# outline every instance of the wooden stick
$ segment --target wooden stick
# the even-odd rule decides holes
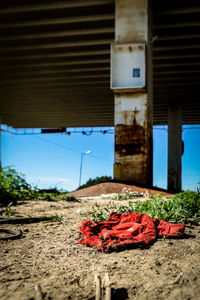
[[[102,293],[101,292],[101,279],[99,275],[95,275],[96,290],[96,295],[95,300],[101,300]]]
[[[36,286],[35,284],[35,300],[43,300],[43,296],[41,287],[38,283]]]
[[[104,281],[105,291],[105,298],[103,299],[107,300],[111,300],[111,286],[108,273],[105,273]]]

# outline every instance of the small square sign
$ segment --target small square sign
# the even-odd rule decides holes
[[[136,78],[140,77],[140,68],[133,68],[133,77]]]

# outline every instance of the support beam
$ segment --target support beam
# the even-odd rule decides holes
[[[162,29],[175,28],[173,29],[178,28],[186,27],[184,28],[191,27],[198,27],[200,24],[200,22],[198,21],[189,21],[185,22],[179,22],[173,23],[175,22],[169,22],[165,24],[154,25],[154,29],[160,29],[158,30]]]
[[[109,45],[112,39],[112,37],[108,38],[110,39],[106,39],[88,40],[68,41],[68,42],[49,43],[36,44],[27,46],[20,45],[7,47],[2,47],[1,50],[2,53],[8,51],[14,51],[19,50],[21,51],[26,50],[45,49],[52,49],[59,48],[80,47],[85,46],[104,45]]]
[[[124,86],[122,82],[118,82],[121,84],[121,91],[114,90],[115,94],[115,155],[114,176],[116,179],[127,180],[140,184],[148,186],[152,186],[152,84],[152,53],[150,39],[151,41],[151,14],[149,6],[150,1],[146,0],[116,0],[115,38],[115,44],[134,44],[143,43],[146,48],[146,59],[144,63],[144,68],[146,71],[147,85],[143,88],[138,89],[132,88],[123,90]],[[125,64],[121,64],[121,72],[124,72],[123,67],[126,71],[129,64],[133,64],[131,55],[129,52],[129,62]],[[138,51],[137,46],[129,47],[130,52]],[[135,76],[130,74],[128,80],[132,82]],[[142,74],[143,67],[139,64],[139,68]],[[143,46],[139,46],[141,50]],[[133,69],[131,73],[135,70]]]
[[[158,11],[153,15],[157,16],[166,15],[164,16],[168,15],[172,15],[177,14],[177,15],[184,14],[195,13],[195,14],[199,12],[200,12],[200,6],[190,6],[186,7],[183,7],[167,9],[164,9],[160,11]]]
[[[114,18],[114,14],[110,13],[108,14],[89,15],[77,16],[68,16],[64,18],[62,17],[58,18],[54,18],[46,19],[48,18],[42,19],[30,20],[26,21],[16,22],[4,23],[0,24],[0,29],[15,28],[26,27],[39,26],[46,25],[65,24],[77,23],[86,22],[98,21],[113,20]]]
[[[163,51],[173,51],[178,50],[193,49],[198,49],[200,48],[200,44],[199,43],[195,43],[195,44],[182,45],[178,46],[180,45],[159,46],[155,46],[154,44],[154,52]],[[200,23],[199,24],[200,26]]]
[[[18,66],[17,64],[17,70],[19,71],[28,69],[29,71],[35,69],[40,69],[43,67],[48,67],[52,69],[53,67],[70,66],[72,67],[78,65],[78,66],[83,65],[88,66],[86,65],[97,64],[109,64],[109,62],[110,62],[108,58],[102,58],[100,59],[89,59],[81,60],[69,61],[71,60],[58,62],[41,63],[21,64]],[[13,65],[7,65],[5,66],[0,66],[0,70],[7,72],[8,70],[12,70],[15,69],[16,71],[16,64],[13,68]],[[34,69],[31,69],[32,68]]]
[[[98,56],[107,55],[107,57],[110,53],[110,49],[96,50],[83,50],[79,48],[77,50],[71,51],[66,52],[66,48],[62,53],[48,53],[48,52],[44,54],[38,53],[40,54],[29,54],[21,53],[16,56],[13,57],[13,56],[7,53],[2,57],[0,57],[0,60],[1,64],[6,61],[14,63],[16,61],[20,61],[20,64],[26,60],[33,60],[33,59],[37,60],[42,59],[44,60],[44,58],[47,59],[52,58],[56,59],[61,58],[65,58],[69,57],[72,58],[76,57],[75,58],[79,57],[79,60],[82,56],[83,58],[86,56]],[[107,62],[110,62],[109,58],[108,60],[107,58]]]
[[[0,171],[2,167],[2,147],[1,134],[2,136],[1,128],[2,120],[0,115]]]
[[[187,54],[189,53],[183,54],[179,54],[175,55],[171,53],[169,54],[163,54],[165,55],[161,54],[156,54],[156,56],[154,56],[153,60],[155,61],[159,61],[159,62],[163,60],[176,60],[176,62],[180,59],[191,59],[191,58],[193,59],[200,58],[200,54],[199,53]]]
[[[41,69],[29,71],[30,70],[22,70],[21,72],[17,70],[18,71],[7,73],[10,75],[11,73],[12,77],[17,76],[18,76],[19,79],[20,75],[22,78],[23,76],[26,78],[29,76],[34,77],[34,75],[38,77],[45,74],[45,75],[56,74],[54,75],[68,74],[72,74],[79,73],[77,74],[84,73],[98,73],[105,72],[110,70],[110,66],[96,67],[92,67],[88,66],[90,67],[84,67],[82,68],[78,67],[73,68],[67,67],[65,69],[55,70],[56,69],[44,70],[46,69],[40,70]]]
[[[76,8],[81,7],[79,8],[90,6],[100,6],[104,5],[113,4],[113,0],[81,0],[77,1],[68,1],[67,2],[61,1],[57,1],[52,3],[50,2],[38,4],[20,5],[15,6],[9,5],[9,8],[2,8],[0,11],[0,15],[4,14],[13,13],[17,13],[30,12],[48,10],[64,9],[69,8]]]
[[[30,33],[5,36],[1,37],[1,40],[4,41],[17,41],[24,42],[24,40],[27,40],[32,39],[30,40],[41,38],[39,39],[44,39],[56,37],[71,37],[78,36],[80,39],[80,36],[85,35],[83,36],[89,35],[96,34],[94,35],[108,33],[112,33],[114,32],[114,28],[112,27],[101,27],[99,28],[88,28],[68,30],[57,31],[51,32],[53,31],[48,32]]]
[[[72,75],[66,74],[66,76],[60,76],[48,77],[44,77],[40,78],[39,76],[36,78],[26,78],[12,79],[10,78],[2,81],[3,84],[8,83],[6,84],[12,83],[23,84],[23,82],[26,83],[44,83],[53,81],[54,82],[62,82],[62,80],[66,80],[69,82],[73,82],[76,80],[74,79],[81,80],[82,78],[85,79],[94,79],[92,78],[96,79],[94,80],[102,78],[106,80],[106,77],[109,81],[109,75],[107,74],[100,74],[96,75],[92,74],[87,75],[83,74]]]
[[[174,106],[174,105],[168,107],[168,190],[175,192],[180,192],[181,190],[182,176],[181,177],[182,171],[182,153],[183,149],[182,144],[182,107],[180,106]]]

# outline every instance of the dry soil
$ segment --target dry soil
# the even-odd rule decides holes
[[[186,227],[187,238],[172,240],[172,245],[164,240],[158,240],[148,249],[135,249],[107,254],[98,252],[94,249],[78,244],[79,234],[79,226],[83,220],[88,218],[93,205],[106,206],[121,205],[121,201],[102,199],[83,199],[78,202],[68,202],[62,201],[56,202],[34,201],[27,201],[14,208],[17,213],[34,216],[49,215],[55,215],[55,210],[59,216],[63,215],[63,222],[43,222],[31,224],[5,224],[0,226],[2,228],[21,230],[23,234],[20,239],[4,241],[0,241],[0,300],[26,300],[35,299],[34,285],[40,284],[44,295],[44,299],[62,300],[67,299],[94,299],[95,293],[94,277],[96,273],[102,276],[108,271],[112,284],[114,299],[159,300],[157,299],[195,300],[200,299],[200,226]]]

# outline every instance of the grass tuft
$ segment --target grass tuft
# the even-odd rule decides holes
[[[163,195],[158,195],[150,196],[149,200],[143,201],[139,201],[134,203],[130,202],[126,205],[121,205],[116,209],[114,211],[122,213],[127,212],[135,212],[148,215],[152,218],[156,217],[156,218],[170,222],[175,223],[186,223],[200,224],[200,194],[192,191],[186,191],[175,195],[165,200]],[[93,207],[93,211],[91,213],[91,219],[99,221],[105,221],[113,210],[109,210],[107,207],[101,208]]]

